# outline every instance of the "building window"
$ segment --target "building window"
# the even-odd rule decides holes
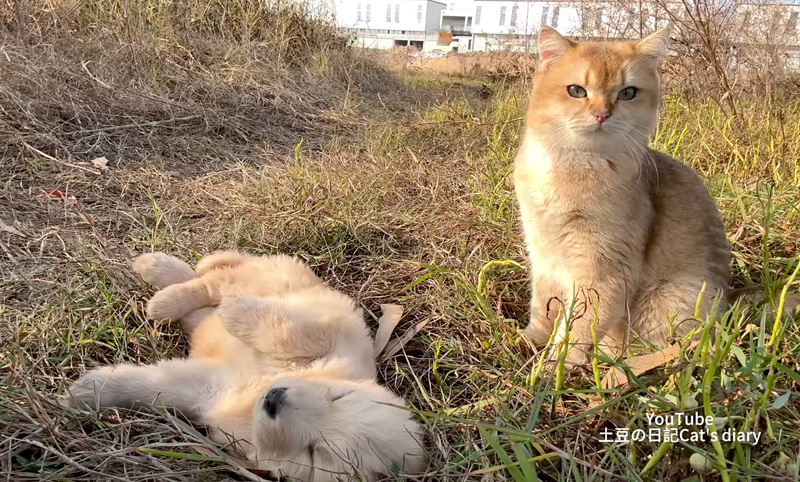
[[[599,8],[597,12],[595,19],[595,28],[599,30],[602,26],[603,16],[603,8]]]
[[[371,20],[371,4],[367,4],[366,7],[366,21],[368,24]]]
[[[478,6],[476,9],[475,16],[475,25],[479,25],[480,23],[482,6]]]
[[[398,3],[395,7],[395,22],[398,23],[400,22],[400,6]]]
[[[391,16],[392,8],[391,4],[388,4],[387,7],[386,18],[386,22],[389,23],[390,23],[392,19]]]
[[[549,11],[549,7],[548,6],[544,6],[542,11],[541,20],[541,26],[546,26],[547,24],[547,19]]]
[[[559,6],[555,6],[553,10],[551,25],[552,27],[557,28],[560,8]]]
[[[502,8],[501,6],[500,14],[499,25],[502,26],[505,24],[506,10],[507,9],[504,5]]]
[[[512,8],[510,20],[510,26],[515,28],[517,24],[518,6],[516,5],[512,7]]]
[[[794,34],[795,34],[797,26],[798,16],[798,12],[791,12],[786,29],[787,33]]]
[[[422,5],[418,5],[417,12],[417,22],[421,24],[422,20],[423,9]]]
[[[363,21],[362,20],[362,4],[359,3],[357,6],[357,17],[356,21],[359,22]]]

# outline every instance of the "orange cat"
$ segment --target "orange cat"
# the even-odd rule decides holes
[[[725,292],[728,285],[730,252],[720,215],[704,184],[692,171],[669,156],[648,148],[648,140],[655,127],[661,97],[658,67],[667,50],[670,30],[664,29],[638,41],[622,43],[573,42],[547,26],[539,33],[540,66],[536,73],[523,141],[516,159],[515,182],[532,269],[533,292],[530,322],[524,333],[536,344],[545,344],[559,321],[558,339],[563,340],[567,329],[558,307],[568,307],[575,301],[576,316],[570,329],[570,339],[582,348],[570,350],[569,361],[582,362],[591,343],[591,323],[597,316],[597,335],[607,348],[618,349],[623,343],[639,339],[663,345],[671,332],[682,335],[698,325],[693,312],[703,282],[707,283],[701,311],[706,314],[715,295]]]

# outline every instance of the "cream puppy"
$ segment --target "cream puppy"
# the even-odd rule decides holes
[[[426,468],[422,429],[403,408],[404,401],[376,382],[371,340],[360,310],[350,298],[326,286],[303,262],[287,256],[252,256],[231,252],[219,252],[202,259],[195,272],[186,264],[162,253],[146,254],[137,259],[134,266],[145,281],[161,289],[148,303],[148,314],[158,320],[179,320],[191,339],[189,358],[165,360],[150,366],[119,365],[92,369],[71,386],[63,401],[68,405],[88,405],[92,407],[138,407],[153,404],[173,408],[194,422],[209,427],[211,439],[223,445],[236,441],[239,449],[255,468],[302,481],[348,480],[358,474],[371,481],[391,472],[418,473]]]

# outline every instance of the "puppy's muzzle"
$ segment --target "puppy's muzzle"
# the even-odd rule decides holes
[[[271,388],[264,397],[263,407],[270,418],[274,419],[278,413],[286,404],[286,388]]]

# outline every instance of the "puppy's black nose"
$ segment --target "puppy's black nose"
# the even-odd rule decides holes
[[[269,417],[274,419],[278,413],[286,403],[286,388],[271,388],[265,396],[263,406]]]

